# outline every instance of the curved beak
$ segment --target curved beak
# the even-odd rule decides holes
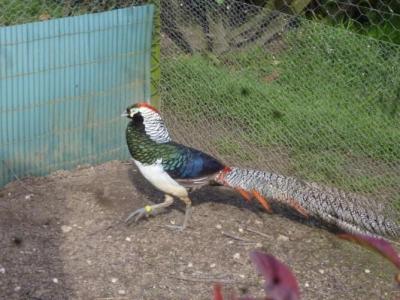
[[[121,117],[125,117],[129,116],[129,115],[126,110],[122,112],[124,113],[121,114]]]

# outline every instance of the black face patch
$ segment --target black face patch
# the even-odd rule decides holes
[[[144,123],[144,119],[141,113],[139,112],[135,114],[132,118],[132,122],[134,126],[138,128],[142,128],[144,130],[145,127],[143,121]]]

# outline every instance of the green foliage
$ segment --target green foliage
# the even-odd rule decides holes
[[[50,17],[58,17],[62,16],[62,5],[54,1],[48,0],[32,0],[28,1],[18,0],[0,0],[0,25],[11,25],[19,23],[31,22]]]
[[[153,24],[151,59],[151,102],[154,106],[158,107],[160,106],[159,85],[161,73],[160,66],[160,55],[161,41],[160,37],[161,27],[161,22],[160,13],[161,5],[160,0],[151,0],[148,2],[153,4],[155,9]]]
[[[281,148],[289,152],[294,172],[310,179],[348,187],[355,191],[376,191],[377,183],[392,185],[394,179],[381,178],[378,170],[376,174],[355,174],[347,167],[356,160],[361,165],[391,165],[400,163],[400,129],[400,115],[399,110],[400,56],[398,47],[384,43],[340,29],[313,23],[305,22],[298,30],[288,34],[282,43],[287,50],[273,56],[260,48],[228,53],[211,60],[206,56],[196,55],[165,59],[162,66],[163,76],[163,86],[168,86],[168,90],[163,96],[168,110],[181,112],[187,109],[191,114],[179,115],[186,122],[197,122],[196,120],[218,119],[221,123],[241,128],[241,142],[264,149]],[[225,135],[215,142],[221,152],[230,155],[234,152],[234,140]]]
[[[0,0],[0,26],[4,26],[50,19],[98,12],[135,5],[138,5],[146,3],[159,2],[158,0],[120,0],[98,1],[84,1],[66,0],[62,1],[58,0],[31,0],[27,1],[21,0]]]
[[[400,3],[396,1],[385,0],[381,1],[363,0],[356,0],[348,3],[329,0],[324,0],[314,4],[305,10],[305,15],[313,20],[317,19],[335,26],[339,24],[344,25],[347,29],[384,41],[400,44]]]

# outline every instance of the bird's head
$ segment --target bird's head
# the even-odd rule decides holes
[[[144,127],[146,133],[150,138],[158,143],[163,143],[168,142],[171,140],[167,129],[164,124],[159,111],[151,105],[145,102],[139,102],[141,103],[136,103],[130,106],[122,113],[121,117],[126,117],[133,120],[133,124],[139,124]]]
[[[136,103],[130,106],[123,112],[121,116],[124,117],[133,118],[136,114],[140,113],[143,117],[143,114],[148,115],[154,115],[152,116],[161,118],[159,112],[156,108],[149,104],[145,102],[140,102],[142,103]]]

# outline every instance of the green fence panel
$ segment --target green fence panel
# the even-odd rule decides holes
[[[124,138],[126,120],[120,117],[121,112],[129,105],[136,102],[149,100],[151,92],[151,48],[154,6],[145,5],[99,13],[0,28],[0,186],[12,180],[15,176],[44,175],[58,169],[69,169],[79,164],[88,163],[93,164],[115,159],[125,159],[129,157]]]

